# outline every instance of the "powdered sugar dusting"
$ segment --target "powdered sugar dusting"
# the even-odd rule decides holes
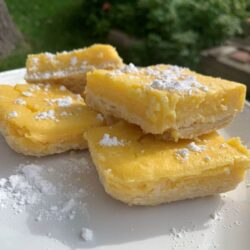
[[[94,232],[89,229],[88,216],[88,212],[85,200],[89,195],[91,191],[87,186],[83,186],[84,181],[92,172],[90,166],[90,159],[84,152],[78,153],[70,152],[65,159],[58,159],[55,164],[48,166],[36,164],[32,164],[20,165],[14,174],[0,179],[0,211],[3,210],[13,212],[13,216],[28,212],[33,219],[37,226],[41,223],[41,229],[44,228],[44,223],[53,223],[52,231],[45,231],[44,234],[52,238],[53,232],[60,232],[53,226],[65,227],[65,223],[75,225],[69,232],[69,234],[75,234],[75,238],[81,233],[81,239],[85,241],[89,241],[93,240]],[[76,216],[79,218],[84,218],[84,224],[80,224],[76,223]],[[83,227],[87,230],[82,230]]]
[[[76,65],[78,61],[77,57],[72,57],[70,62],[72,66],[75,66]]]
[[[187,92],[192,95],[192,91],[195,90],[199,89],[207,93],[208,89],[205,85],[204,85],[197,81],[196,76],[185,73],[185,68],[180,67],[176,66],[171,66],[164,70],[154,70],[149,68],[145,72],[150,75],[154,75],[155,79],[150,85],[151,88],[162,90],[169,90],[183,92]]]
[[[206,92],[208,91],[208,87],[198,81],[195,75],[187,72],[188,69],[174,65],[169,66],[165,70],[158,67],[160,66],[152,67],[152,66],[144,68],[137,68],[134,64],[130,63],[130,64],[124,66],[123,68],[109,72],[107,75],[112,77],[121,75],[122,73],[135,74],[142,73],[151,76],[155,79],[147,86],[153,89],[173,91],[180,92],[186,92],[191,95],[193,91],[200,90]]]
[[[103,137],[99,142],[100,145],[105,146],[124,146],[124,140],[119,140],[117,137],[113,136],[113,137],[106,133],[103,136]]]
[[[11,111],[11,112],[7,114],[7,119],[10,119],[18,117],[18,113],[15,111]]]
[[[189,150],[186,148],[182,148],[184,149],[180,149],[176,151],[176,154],[177,158],[181,157],[182,159],[187,160],[188,160],[189,156]]]
[[[86,241],[92,241],[93,239],[93,231],[91,229],[83,227],[81,230],[81,238]]]
[[[65,117],[73,115],[71,114],[73,113],[66,111],[62,111],[60,114],[61,117]]]
[[[207,156],[204,157],[204,160],[207,162],[211,161],[211,157],[207,155]]]
[[[53,103],[58,103],[56,104],[60,107],[67,107],[72,105],[73,101],[73,99],[69,96],[67,96],[63,98],[57,98],[49,100]]]
[[[33,63],[37,65],[39,62],[39,58],[35,57],[31,57],[33,58],[31,59]]]
[[[189,150],[196,152],[201,152],[205,150],[207,148],[205,147],[207,146],[203,145],[198,146],[195,142],[191,142],[191,143],[187,145],[189,146],[187,146]]]
[[[71,211],[72,211],[72,210],[76,205],[76,204],[75,200],[71,198],[72,199],[70,199],[64,203],[64,204],[61,210],[62,213],[67,213]]]
[[[14,103],[20,105],[26,105],[26,101],[25,100],[21,98],[17,98]]]
[[[55,78],[62,78],[67,77],[72,74],[79,73],[83,74],[96,68],[102,69],[106,69],[113,68],[117,67],[117,63],[111,59],[103,60],[99,63],[95,65],[96,64],[91,64],[88,60],[80,59],[76,56],[75,52],[81,53],[86,49],[78,49],[76,50],[68,51],[64,51],[60,53],[52,54],[47,52],[33,56],[33,58],[29,57],[31,64],[27,69],[26,73],[25,78],[31,81],[34,80],[39,80],[43,81]],[[61,56],[66,54],[69,58],[69,61],[67,58],[67,65],[61,65]],[[39,69],[44,68],[43,60],[39,60],[40,57],[46,59],[46,69],[41,70]],[[96,58],[104,58],[102,52],[95,54]],[[51,65],[55,66],[52,70]]]
[[[53,185],[53,184],[44,179],[41,175],[42,170],[40,166],[33,164],[29,165],[27,165],[22,167],[20,172],[22,173],[25,178],[29,183],[31,185],[41,192],[42,193],[46,194],[51,195],[56,193],[56,189]]]
[[[34,118],[37,120],[49,120],[47,119],[52,120],[56,120],[55,113],[55,111],[53,110],[47,110],[49,111],[39,112],[37,113]]]
[[[45,52],[44,54],[46,58],[47,57],[48,60],[54,60],[55,55],[49,52]]]
[[[41,166],[33,164],[29,164],[31,165],[21,166],[17,174],[9,176],[10,177],[0,179],[0,193],[2,194],[2,200],[1,198],[2,203],[6,206],[11,206],[15,212],[19,213],[23,210],[25,205],[30,205],[38,203],[41,199],[43,194],[48,195],[53,195],[56,193],[56,189],[54,185],[48,181],[44,179],[41,175]],[[3,198],[4,193],[4,200]]]
[[[24,91],[23,93],[22,91],[22,95],[23,95],[27,97],[30,97],[34,95],[32,93],[28,91]]]
[[[62,85],[58,88],[62,91],[66,91],[67,90],[65,86],[63,85]]]
[[[127,73],[138,73],[138,69],[133,63],[129,63],[129,64],[124,66],[121,70],[122,72]]]
[[[117,76],[118,76],[124,73],[133,74],[139,73],[139,69],[132,63],[128,63],[130,64],[124,66],[123,68],[114,70],[108,73],[107,74],[107,75],[112,77]]]
[[[186,148],[182,148],[175,151],[175,152],[177,159],[189,160],[190,151],[200,153],[207,149],[205,145],[198,145],[194,142],[192,142],[188,144]],[[211,157],[205,155],[204,160],[207,162],[211,160]]]
[[[40,89],[39,85],[32,85],[28,90],[32,92],[37,91],[41,90]]]

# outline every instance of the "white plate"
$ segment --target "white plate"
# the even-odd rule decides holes
[[[13,209],[0,209],[0,249],[4,250],[37,249],[35,250],[58,249],[130,249],[206,249],[245,250],[250,249],[250,190],[246,184],[250,182],[250,178],[239,185],[237,189],[224,195],[192,200],[184,201],[152,207],[130,207],[109,197],[105,194],[94,169],[78,173],[73,170],[67,177],[67,170],[63,164],[70,158],[69,153],[37,159],[20,155],[10,150],[2,137],[0,137],[0,178],[10,176],[16,172],[19,164],[29,162],[44,165],[43,173],[54,185],[61,186],[57,195],[44,200],[35,207],[29,207],[19,214],[14,214]],[[76,214],[74,219],[70,219],[44,218],[38,223],[35,219],[39,210],[45,209],[54,204],[59,204],[80,188],[86,190],[88,195],[84,197],[80,197],[74,210]],[[244,110],[229,127],[220,132],[226,136],[240,136],[245,144],[250,146],[250,135],[249,131],[250,117],[250,107],[247,103]],[[0,73],[0,83],[15,83],[21,81],[24,73],[24,69]],[[94,233],[94,240],[90,242],[85,242],[79,237],[82,226],[92,229]],[[75,158],[84,156],[90,162],[88,151],[76,153]],[[210,218],[214,214],[219,214],[218,218]],[[178,233],[172,233],[173,227]]]

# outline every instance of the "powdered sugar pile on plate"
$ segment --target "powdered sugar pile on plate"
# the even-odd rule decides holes
[[[77,213],[81,213],[84,216],[88,216],[87,206],[84,200],[89,195],[89,191],[87,187],[83,188],[81,184],[82,176],[86,176],[92,171],[89,164],[88,158],[73,152],[68,154],[66,159],[58,159],[57,162],[58,166],[47,166],[39,164],[25,164],[19,166],[16,172],[9,176],[0,179],[0,210],[13,210],[13,216],[27,212],[33,216],[34,222],[41,223],[39,222],[53,221],[64,224],[68,221],[74,221]],[[93,238],[93,234],[92,230],[88,228],[87,232],[87,236],[83,238],[82,228],[86,228],[84,224],[83,227],[76,229],[79,239],[86,241],[91,241]]]
[[[33,164],[21,166],[20,167],[17,174],[12,175],[7,178],[0,179],[0,194],[1,206],[2,208],[11,206],[16,213],[20,213],[24,208],[27,205],[37,204],[42,198],[42,195],[51,195],[55,194],[56,190],[55,186],[46,180],[41,176],[41,166]]]

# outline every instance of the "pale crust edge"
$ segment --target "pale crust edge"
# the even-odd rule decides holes
[[[216,121],[201,123],[194,123],[187,127],[170,128],[166,130],[161,134],[157,134],[157,136],[165,140],[174,140],[177,138],[173,138],[172,134],[176,132],[178,136],[178,139],[193,139],[203,134],[206,134],[211,132],[222,128],[229,124],[233,119],[235,114],[230,113],[230,114],[216,117]],[[107,116],[112,116],[122,118],[126,120],[131,123],[135,124],[139,126],[147,133],[147,129],[144,129],[150,126],[150,124],[146,124],[143,120],[136,116],[128,112],[125,108],[121,108],[107,100],[91,93],[91,91],[87,89],[86,94],[86,103],[91,107],[99,111]]]
[[[181,181],[172,189],[171,184],[169,188],[169,180],[167,179],[156,182],[153,188],[150,192],[145,192],[141,191],[141,193],[136,195],[126,193],[121,190],[114,187],[110,183],[106,183],[99,170],[98,171],[100,178],[106,192],[114,198],[130,205],[158,205],[164,203],[168,203],[181,200],[192,199],[200,197],[204,197],[226,192],[235,189],[239,183],[243,180],[245,174],[245,170],[241,168],[241,171],[233,169],[230,174],[226,173],[219,174],[212,176],[210,176],[205,179],[201,177],[195,177]],[[131,187],[126,189],[126,183],[123,188],[131,191]],[[120,183],[121,187],[123,185]]]
[[[87,73],[92,71],[95,69],[101,69],[110,70],[117,69],[123,66],[123,64],[118,64],[117,62],[117,64],[106,66],[108,67],[99,67],[101,68],[95,67],[94,69],[90,70],[76,71],[68,72],[68,74],[62,77],[51,77],[47,79],[41,78],[34,78],[29,74],[27,70],[26,71],[25,80],[29,83],[48,83],[54,85],[54,84],[59,85],[63,85],[67,88],[74,93],[78,94],[82,94],[84,92],[87,80],[86,79]]]

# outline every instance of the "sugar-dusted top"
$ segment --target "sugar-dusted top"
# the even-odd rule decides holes
[[[115,48],[109,45],[100,44],[96,44],[82,49],[78,49],[70,51],[66,51],[54,54],[46,52],[45,53],[29,55],[26,62],[26,68],[27,70],[26,79],[29,80],[57,78],[66,77],[68,74],[76,72],[86,72],[91,70],[95,68],[110,69],[117,68],[121,67],[123,64],[122,60],[119,56]]]
[[[143,84],[145,84],[152,89],[173,91],[180,92],[187,92],[191,95],[192,91],[199,90],[206,92],[208,91],[208,87],[200,81],[196,77],[195,73],[186,68],[181,67],[174,65],[158,65],[146,67],[145,68],[137,67],[131,63],[120,69],[114,70],[106,74],[112,77],[118,77],[124,75],[131,78],[138,76]]]
[[[31,139],[32,140],[37,140],[41,142],[49,140],[55,142],[56,140],[61,141],[66,137],[73,137],[77,135],[81,138],[86,129],[90,127],[105,124],[104,119],[96,119],[98,113],[86,106],[83,99],[79,95],[71,93],[71,92],[59,85],[39,84],[21,84],[16,86],[0,85],[0,123],[4,126],[9,126],[17,130],[20,135]]]
[[[231,87],[233,88],[240,85],[244,88],[244,85],[238,83],[232,82],[218,78],[202,75],[190,70],[190,69],[174,65],[168,65],[162,64],[145,67],[137,67],[130,63],[122,68],[110,71],[95,71],[108,76],[114,79],[118,79],[124,82],[134,84],[139,84],[144,86],[148,89],[153,90],[167,91],[171,92],[188,94],[189,95],[197,93],[204,93],[211,92],[215,91],[219,89],[227,89]]]
[[[189,176],[202,175],[206,176],[213,171],[221,172],[223,173],[234,167],[250,168],[250,153],[246,148],[242,146],[238,138],[234,138],[227,141],[215,132],[210,134],[199,137],[197,141],[184,140],[177,142],[165,141],[158,139],[152,135],[146,135],[136,126],[125,122],[121,122],[112,126],[93,128],[86,133],[86,138],[95,163],[104,170],[111,169],[112,175],[125,181],[134,180],[140,182],[166,178],[174,180],[180,178]],[[118,147],[101,147],[99,143],[106,133],[112,138],[115,137],[121,140],[130,142]]]

